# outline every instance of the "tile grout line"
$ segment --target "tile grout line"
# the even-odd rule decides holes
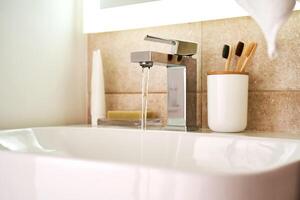
[[[124,94],[133,95],[139,95],[142,93],[140,92],[107,92],[104,94],[109,95],[120,95]],[[149,94],[167,94],[167,92],[149,92]],[[203,92],[198,91],[196,92],[187,92],[189,93],[193,93],[200,94]]]

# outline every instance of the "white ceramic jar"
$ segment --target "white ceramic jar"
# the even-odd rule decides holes
[[[247,123],[248,101],[248,82],[249,80],[248,73],[226,72],[219,71],[217,72],[208,72],[207,81],[207,92],[208,114],[208,125],[210,129],[216,132],[239,132],[245,130]]]

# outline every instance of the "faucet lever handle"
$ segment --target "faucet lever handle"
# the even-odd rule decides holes
[[[187,56],[191,56],[196,54],[197,52],[197,43],[184,41],[177,40],[165,39],[153,36],[147,35],[146,35],[144,39],[145,40],[155,42],[163,43],[173,45],[172,48],[172,53],[176,55]]]
[[[168,44],[172,45],[176,45],[176,41],[174,40],[166,39],[153,36],[147,35],[146,35],[144,39],[144,40],[149,41],[155,42]]]

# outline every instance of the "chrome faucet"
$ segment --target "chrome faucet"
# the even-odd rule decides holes
[[[167,127],[170,128],[189,130],[193,130],[197,129],[197,60],[191,57],[197,53],[197,44],[192,42],[164,39],[147,35],[144,40],[169,44],[171,45],[171,53],[163,53],[151,51],[147,51],[131,52],[131,63],[138,63],[142,68],[146,67],[150,68],[154,65],[162,65],[167,67],[168,98],[167,103],[168,112]]]

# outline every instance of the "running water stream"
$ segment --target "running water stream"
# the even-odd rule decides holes
[[[148,100],[149,82],[150,68],[146,67],[143,67],[142,70],[142,109],[141,124],[141,128],[142,130],[146,130],[147,122],[147,114]]]

